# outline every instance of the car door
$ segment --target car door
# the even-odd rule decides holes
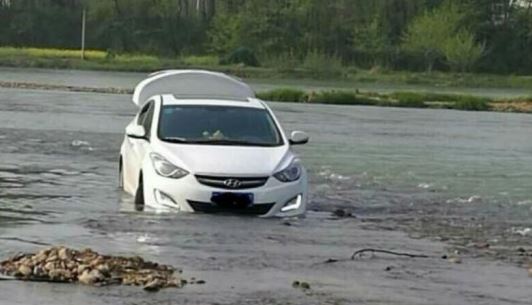
[[[142,139],[127,137],[127,143],[128,149],[126,149],[127,153],[124,157],[128,171],[127,175],[133,181],[128,181],[136,189],[139,178],[139,174],[141,170],[142,163],[149,148],[150,142],[153,119],[155,107],[155,101],[151,100],[140,110],[136,119],[131,124],[143,126],[146,132],[146,137]]]

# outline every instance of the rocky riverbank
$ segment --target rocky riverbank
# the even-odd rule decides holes
[[[33,254],[18,254],[0,263],[0,273],[12,277],[16,280],[29,281],[38,281],[62,283],[80,283],[85,285],[98,286],[118,285],[139,286],[148,291],[157,291],[164,288],[181,288],[187,283],[173,267],[152,262],[146,261],[140,257],[105,256],[90,249],[80,251],[63,247],[54,247],[45,249]]]

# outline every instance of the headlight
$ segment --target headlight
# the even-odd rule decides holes
[[[301,177],[302,169],[300,162],[296,159],[285,169],[279,172],[274,175],[279,181],[284,182],[293,182],[297,180]]]
[[[186,170],[180,168],[174,165],[168,161],[160,155],[156,153],[151,153],[150,156],[153,166],[156,172],[160,175],[164,177],[177,179],[182,178],[189,174]]]

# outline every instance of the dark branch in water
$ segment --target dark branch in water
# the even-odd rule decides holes
[[[385,250],[368,248],[366,249],[359,250],[355,252],[354,252],[350,259],[338,259],[330,258],[322,263],[325,264],[331,264],[341,262],[352,261],[356,259],[358,255],[359,256],[364,253],[370,252],[373,253],[379,253],[405,257],[414,258],[428,258],[431,256],[420,254],[414,254]]]
[[[32,244],[40,246],[50,246],[50,244],[38,241],[28,240],[15,237],[2,237],[4,238],[0,238],[0,240],[15,241],[21,242],[24,243]]]
[[[414,254],[399,252],[391,251],[387,250],[375,249],[367,248],[369,249],[364,249],[354,252],[352,256],[351,255],[351,260],[357,259],[355,258],[360,255],[367,252],[376,253],[380,253],[398,256],[403,256],[411,258],[429,258],[429,256],[420,254]]]

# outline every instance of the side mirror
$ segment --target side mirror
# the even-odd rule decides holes
[[[309,141],[309,137],[305,132],[299,131],[295,131],[291,133],[291,135],[289,141],[291,145],[303,145],[308,143]]]
[[[137,125],[129,125],[126,129],[126,135],[131,138],[138,139],[146,139],[146,132],[143,126]]]

